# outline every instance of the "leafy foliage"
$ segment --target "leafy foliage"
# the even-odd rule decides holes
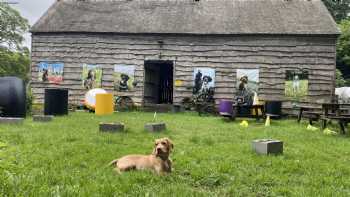
[[[15,51],[11,51],[3,48],[1,49],[0,47],[0,77],[5,76],[16,76],[22,79],[26,82],[28,82],[29,78],[28,76],[30,65],[29,50],[27,49],[22,52]]]
[[[27,82],[28,80],[29,65],[30,65],[29,51],[26,47],[22,48],[21,45],[24,39],[23,34],[28,31],[29,27],[28,21],[19,14],[19,12],[12,8],[7,4],[0,2],[0,76],[16,76],[23,79]]]
[[[340,70],[337,69],[336,72],[336,87],[342,87],[346,86],[346,81],[343,76]]]
[[[335,20],[337,22],[339,22],[344,19],[348,18],[348,14],[350,13],[350,0],[322,0],[328,9]]]
[[[12,49],[19,49],[24,39],[23,34],[29,29],[29,25],[28,20],[22,17],[18,11],[12,8],[8,5],[0,2],[0,44]]]
[[[339,25],[340,28],[342,33],[339,38],[338,40],[337,47],[337,61],[341,64],[345,64],[349,66],[350,66],[350,20],[343,20]]]
[[[31,113],[33,108],[34,96],[30,87],[28,86],[26,90],[26,110],[29,115]]]

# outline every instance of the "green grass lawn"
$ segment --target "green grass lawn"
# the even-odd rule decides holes
[[[165,196],[350,196],[350,138],[342,136],[327,136],[318,131],[307,131],[305,122],[299,125],[293,120],[272,121],[271,127],[264,127],[264,123],[257,123],[250,119],[248,128],[239,127],[239,121],[228,123],[217,117],[200,117],[193,113],[179,114],[158,114],[158,120],[168,123],[168,131],[163,133],[148,133],[143,130],[143,125],[153,119],[153,113],[132,112],[128,113],[118,113],[112,116],[100,117],[88,113],[78,112],[65,117],[58,117],[51,123],[35,123],[29,118],[21,125],[0,125],[0,196]],[[167,136],[173,140],[175,147],[172,156],[174,172],[167,176],[157,176],[149,172],[128,172],[118,176],[108,165],[110,161],[126,154],[149,154],[152,150],[154,139]],[[260,156],[251,151],[251,141],[260,138],[272,138],[284,141],[284,154],[279,156]],[[114,134],[99,133],[97,124],[101,121],[121,121],[127,125],[127,132]]]

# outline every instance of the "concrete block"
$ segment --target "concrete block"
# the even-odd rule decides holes
[[[283,154],[283,142],[278,140],[266,139],[257,139],[259,140],[254,140],[252,143],[252,147],[255,152],[259,154]]]
[[[24,119],[25,118],[16,118],[4,117],[0,117],[0,124],[19,124],[23,123]]]
[[[102,132],[119,132],[124,131],[125,127],[123,123],[100,123],[99,126],[99,130]]]
[[[172,107],[172,112],[174,113],[183,112],[184,110],[183,106],[178,104],[174,104]]]
[[[164,123],[146,123],[144,127],[146,131],[155,132],[159,131],[163,131],[166,130],[166,124]]]
[[[33,121],[38,122],[47,122],[52,121],[54,116],[50,115],[34,115],[33,117]]]

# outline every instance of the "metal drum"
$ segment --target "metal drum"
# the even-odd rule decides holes
[[[26,89],[23,80],[19,78],[15,77],[0,77],[0,116],[9,117],[25,117],[26,115]]]

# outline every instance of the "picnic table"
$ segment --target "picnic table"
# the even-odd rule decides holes
[[[350,104],[328,103],[323,103],[321,108],[320,107],[308,106],[299,106],[299,110],[297,122],[298,120],[299,124],[302,118],[309,118],[309,122],[312,126],[313,121],[316,121],[321,120],[322,122],[322,129],[325,129],[330,121],[334,120],[338,121],[342,134],[346,134],[346,128],[349,121],[350,123]]]
[[[342,134],[345,134],[347,125],[350,121],[350,113],[349,115],[350,104],[346,104],[328,103],[324,103],[323,105],[322,103],[322,108],[323,114],[321,115],[322,125],[322,129],[324,129],[326,128],[329,121],[334,120],[338,121],[338,123],[341,129]]]
[[[302,105],[303,106],[298,106],[299,110],[298,115],[297,122],[300,123],[302,118],[307,118],[309,120],[309,124],[312,125],[313,123],[313,121],[317,121],[319,120],[321,115],[322,115],[322,108],[318,107]]]

